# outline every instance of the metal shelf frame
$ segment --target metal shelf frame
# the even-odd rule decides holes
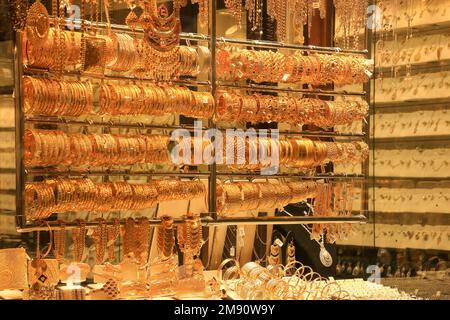
[[[358,54],[365,55],[369,52],[366,50],[358,50],[344,49],[337,47],[325,47],[310,45],[300,45],[271,41],[236,39],[216,36],[215,27],[216,19],[214,18],[215,14],[213,14],[210,32],[212,36],[200,34],[180,32],[180,40],[195,41],[203,41],[211,42],[212,38],[218,45],[227,43],[261,48],[274,49],[290,49],[312,52],[346,54]],[[134,30],[130,30],[126,25],[111,24],[111,30],[129,33],[143,33],[143,30],[139,27]],[[102,29],[107,29],[107,23],[103,22],[99,22],[92,26]],[[216,13],[216,5],[215,1],[211,1],[211,11]],[[84,20],[86,26],[88,26],[92,23],[88,20]],[[50,16],[50,21],[53,21],[52,16]]]
[[[313,89],[304,89],[288,87],[281,87],[264,85],[252,84],[241,84],[233,82],[220,81],[216,83],[219,87],[239,89],[262,92],[279,92],[296,93],[300,93],[309,95],[326,96],[358,96],[365,97],[367,92],[335,91],[331,90]]]
[[[36,123],[56,125],[73,125],[84,126],[97,127],[120,128],[137,129],[168,130],[173,130],[182,129],[190,131],[194,131],[196,128],[192,126],[184,125],[158,125],[146,124],[138,122],[121,122],[112,120],[106,121],[93,121],[88,119],[84,120],[75,120],[70,118],[60,117],[48,117],[35,116],[31,117],[26,117],[25,121],[29,123]],[[200,129],[207,130],[207,127],[200,127]]]
[[[88,78],[102,80],[112,80],[129,81],[133,81],[142,83],[163,84],[169,84],[182,85],[190,87],[211,87],[211,81],[198,81],[194,79],[185,79],[166,81],[156,81],[151,79],[145,78],[138,78],[130,76],[117,73],[109,74],[84,73],[80,71],[65,71],[64,74],[66,76],[70,76],[82,78]],[[46,77],[50,76],[54,74],[51,70],[28,67],[23,68],[24,75],[29,75],[42,77]]]
[[[293,216],[257,217],[218,218],[214,220],[211,216],[201,218],[201,226],[208,227],[230,225],[286,225],[309,224],[356,224],[365,223],[368,219],[362,215],[355,215],[346,217],[338,216],[323,216],[319,217],[307,216]],[[61,229],[60,222],[50,221],[48,222],[33,226],[24,228],[17,228],[18,232],[22,232],[45,231],[51,229],[52,231]],[[79,227],[78,223],[74,221],[75,222],[66,222],[64,227],[65,231]],[[149,226],[157,226],[161,225],[161,219],[149,219]],[[93,228],[97,226],[98,222],[86,221],[86,228]],[[179,225],[185,221],[181,218],[174,219],[174,224]],[[114,222],[106,221],[107,224],[111,224]],[[125,220],[121,220],[121,224],[123,224]]]
[[[204,177],[209,177],[210,172],[179,172],[155,171],[147,170],[149,171],[119,170],[71,170],[43,169],[24,169],[27,176],[94,176],[140,176],[163,177],[183,177],[187,178]]]
[[[265,179],[271,179],[278,178],[276,179],[291,178],[317,180],[329,179],[332,180],[363,180],[367,177],[363,174],[341,174],[335,173],[323,174],[309,175],[311,174],[290,173],[270,175],[265,176],[260,174],[256,172],[242,173],[231,172],[227,173],[223,172],[218,172],[217,175],[218,177],[234,179],[235,178],[243,178],[252,179],[256,178]]]
[[[113,120],[105,121],[96,121],[88,119],[84,120],[75,120],[71,118],[61,117],[54,117],[33,116],[24,118],[27,123],[37,123],[55,125],[72,125],[96,127],[139,129],[146,130],[144,129],[161,130],[171,130],[184,129],[192,132],[197,129],[207,130],[211,128],[207,127],[197,127],[186,125],[158,125],[146,124],[138,122],[121,122]],[[329,131],[279,131],[278,135],[293,136],[318,137],[342,137],[352,139],[358,139],[365,137],[365,133],[345,133]],[[213,128],[224,132],[227,129]]]
[[[412,63],[409,73],[409,76],[420,75],[424,73],[435,73],[442,72],[450,70],[450,59],[444,59],[446,60],[430,61],[428,62]],[[390,67],[379,67],[375,68],[375,76],[379,78],[383,75],[382,79],[394,78],[407,77],[407,64]]]
[[[26,116],[23,112],[23,75],[52,76],[52,71],[23,67],[22,35],[18,31],[14,35],[14,71],[15,83],[14,87],[15,115],[16,170],[16,216],[17,232],[29,232],[41,230],[47,230],[49,225],[53,230],[58,229],[58,222],[53,221],[41,222],[30,222],[26,220],[24,202],[24,189],[27,176],[50,176],[54,175],[69,176],[126,176],[183,177],[187,178],[208,177],[209,193],[209,212],[202,215],[201,222],[206,227],[224,225],[258,225],[291,224],[365,223],[367,219],[362,215],[346,216],[317,216],[223,218],[218,216],[216,208],[216,181],[227,177],[246,178],[250,179],[256,177],[269,178],[320,179],[366,179],[367,175],[321,174],[314,175],[304,174],[281,174],[269,176],[261,176],[259,172],[245,173],[228,173],[218,172],[216,164],[211,164],[206,172],[169,172],[121,170],[57,170],[53,168],[42,169],[26,168],[23,159],[23,140],[25,124],[75,125],[101,127],[167,130],[185,129],[192,132],[195,127],[180,125],[176,126],[154,125],[134,122],[86,120],[59,117]],[[304,89],[286,88],[248,84],[242,85],[217,81],[215,56],[217,47],[224,44],[242,45],[252,47],[271,49],[285,49],[334,54],[353,54],[368,55],[368,50],[344,50],[339,48],[289,44],[267,41],[230,39],[217,37],[216,15],[212,13],[209,28],[209,36],[190,33],[181,33],[180,38],[190,46],[190,41],[208,43],[211,54],[211,67],[208,81],[199,81],[189,78],[184,80],[172,81],[170,83],[194,87],[207,87],[213,95],[219,87],[230,87],[257,91],[278,92],[289,92],[320,96],[355,96],[368,97],[369,91],[359,92],[336,91],[315,89]],[[367,139],[369,131],[361,133],[344,133],[324,131],[311,131],[297,132],[287,131],[278,133],[282,135],[303,136],[331,138],[338,137]],[[155,81],[116,74],[99,75],[76,72],[65,72],[64,76],[94,78],[100,80],[138,81],[155,83]],[[123,32],[142,32],[142,30],[131,31],[125,25],[111,25],[112,30]],[[209,119],[207,127],[201,129],[215,129],[217,126],[214,119]],[[210,10],[215,14],[217,6],[216,1],[210,1]],[[77,227],[77,222],[66,222],[65,229]],[[150,225],[157,226],[162,222],[158,219],[149,219]],[[88,228],[95,227],[98,223],[91,221],[86,221]],[[106,23],[98,23],[99,28],[106,29]],[[184,219],[175,219],[176,224],[182,223]],[[88,26],[90,21],[85,21]]]
[[[221,37],[217,39],[219,45],[224,44],[232,44],[241,45],[260,48],[275,49],[289,49],[305,51],[310,52],[327,53],[344,54],[356,54],[367,55],[369,50],[360,50],[342,49],[338,47],[323,47],[311,45],[304,45],[288,44],[279,42],[258,40],[251,40],[235,39],[229,38]]]

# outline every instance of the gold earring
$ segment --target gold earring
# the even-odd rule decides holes
[[[296,261],[295,247],[294,242],[295,241],[291,240],[287,248],[287,252],[286,259],[285,263],[286,265],[295,261]]]
[[[274,266],[280,264],[280,249],[279,245],[274,242],[271,246],[270,249],[270,255],[268,259],[268,262],[269,264]]]

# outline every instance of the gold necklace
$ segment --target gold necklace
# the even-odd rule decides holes
[[[303,33],[303,28],[308,22],[308,4],[309,0],[289,0],[288,8],[288,12],[291,12],[291,16],[293,21],[293,26],[294,28],[296,41],[301,44],[304,44],[305,40]]]
[[[248,19],[251,24],[251,30],[253,31],[260,30],[261,33],[262,31],[262,2],[259,0],[246,0],[245,3],[245,8],[248,12]],[[233,6],[231,9],[233,13],[234,16],[238,19],[239,19],[239,25],[241,28],[241,15],[237,14],[237,12],[233,12],[233,10],[239,10],[242,11],[242,8],[235,4],[233,9]]]
[[[58,261],[62,262],[64,260],[65,250],[66,239],[65,234],[65,225],[64,221],[60,221],[59,223],[60,225],[60,229],[54,231],[54,247],[55,257]]]
[[[225,6],[231,13],[234,18],[239,29],[243,28],[242,27],[242,12],[243,10],[242,5],[242,1],[240,0],[225,0]]]
[[[47,37],[50,27],[50,19],[46,7],[42,4],[40,0],[38,0],[27,10],[26,25],[27,36],[29,39],[38,38],[42,39]]]
[[[287,16],[287,0],[267,0],[267,11],[269,16],[277,22],[277,28],[276,32],[278,41],[282,42],[286,42],[287,30],[286,26],[287,20],[286,22]]]
[[[107,243],[107,226],[106,222],[103,218],[99,218],[98,220],[97,218],[98,224],[98,225],[94,230],[92,237],[94,241],[95,245],[96,257],[96,264],[102,264],[104,260],[104,256]]]
[[[126,218],[125,223],[123,227],[123,246],[124,256],[126,256],[134,252],[134,248],[135,242],[134,238],[135,238],[134,230],[135,226],[135,222],[133,218]]]
[[[136,241],[137,241],[135,249],[135,257],[139,260],[141,264],[145,264],[147,261],[150,236],[150,225],[148,219],[145,217],[140,217],[136,219],[137,221],[135,233],[136,233]]]
[[[209,21],[209,0],[191,0],[192,4],[198,3],[199,9],[199,25],[203,27],[207,25]]]
[[[77,219],[78,224],[79,224],[78,228],[74,229],[72,232],[73,245],[74,255],[74,260],[77,262],[81,262],[83,257],[84,250],[85,244],[85,236],[86,234],[85,221],[81,219]]]
[[[47,264],[44,259],[47,254],[41,257],[40,244],[40,231],[37,231],[36,242],[36,257],[31,261],[30,265],[34,270],[34,274],[36,282],[32,283],[30,289],[29,293],[31,299],[45,300],[50,298],[51,294],[50,294],[53,290],[52,286],[48,286],[45,284],[49,278],[45,274],[48,268]]]
[[[358,48],[359,44],[359,34],[361,30],[366,27],[367,19],[366,11],[368,6],[368,0],[334,0],[334,5],[336,9],[336,16],[337,20],[341,21],[341,28],[343,28],[343,37],[344,35],[343,46],[345,48]]]
[[[179,44],[181,28],[181,23],[179,11],[182,4],[178,1],[174,3],[174,7],[173,11],[169,16],[168,8],[164,3],[157,6],[156,1],[153,0],[145,4],[143,16],[141,22],[144,32],[144,37],[143,48],[146,59],[149,63],[148,74],[151,78],[158,80],[171,80],[176,76],[179,66]]]
[[[157,236],[157,244],[160,258],[163,260],[167,260],[173,255],[173,251],[175,243],[175,228],[173,224],[173,219],[168,216],[164,216],[160,219],[162,220],[162,225],[158,227]]]

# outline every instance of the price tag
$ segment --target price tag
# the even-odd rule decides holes
[[[370,78],[372,77],[373,73],[371,71],[367,70],[365,70],[365,74]]]
[[[237,244],[238,244],[238,247],[244,247],[244,242],[243,238],[240,238]]]
[[[279,239],[278,238],[275,240],[275,244],[276,244],[281,248],[283,246],[283,242]]]
[[[234,257],[235,255],[235,250],[234,246],[230,248],[230,257]]]
[[[243,227],[239,227],[239,233],[240,237],[244,238],[245,236],[245,231]]]
[[[319,9],[320,5],[319,2],[313,2],[313,9]]]

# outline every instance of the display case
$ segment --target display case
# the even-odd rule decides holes
[[[448,248],[450,232],[448,210],[445,204],[448,193],[448,178],[450,173],[447,162],[449,156],[447,123],[448,101],[448,80],[449,26],[448,1],[377,1],[373,10],[379,13],[379,25],[373,35],[373,51],[376,69],[373,84],[373,107],[371,111],[371,140],[369,204],[372,219],[370,224],[357,226],[365,238],[353,237],[341,243],[346,245],[338,249],[341,255],[338,271],[345,277],[351,277],[351,270],[363,264],[377,265],[384,284],[397,286],[426,298],[448,298]]]
[[[390,11],[381,4],[361,0],[279,1],[221,1],[209,0],[187,1],[75,1],[71,4],[55,0],[18,1],[9,9],[11,29],[5,29],[5,72],[1,113],[5,115],[0,128],[2,139],[1,231],[0,248],[25,248],[30,256],[27,279],[29,289],[10,285],[10,289],[20,289],[24,299],[153,299],[157,298],[252,299],[410,299],[416,296],[379,284],[377,265],[376,247],[391,255],[397,248],[431,249],[445,252],[445,202],[441,211],[433,207],[432,218],[417,211],[426,196],[445,201],[445,183],[438,173],[445,169],[445,128],[436,128],[446,111],[425,113],[440,119],[435,124],[437,134],[420,134],[424,150],[417,148],[419,139],[408,137],[408,124],[422,109],[411,112],[396,99],[409,100],[407,94],[437,98],[445,92],[445,80],[423,89],[407,87],[424,67],[442,68],[431,61],[395,66],[379,61],[380,50],[398,46],[399,31],[392,31],[396,42],[389,44],[388,30],[373,32],[376,21],[364,14],[371,9]],[[2,261],[23,260],[22,252],[5,249]],[[428,247],[403,238],[418,234],[429,234]],[[389,126],[380,120],[397,122],[398,131],[382,132]],[[419,40],[408,43],[402,52],[411,52]],[[399,110],[406,122],[400,124],[392,110]],[[398,272],[416,276],[402,264]],[[397,78],[403,67],[409,81]],[[412,27],[409,21],[405,33],[410,41]],[[439,170],[427,171],[431,159]],[[388,203],[398,198],[404,207]],[[445,49],[436,49],[440,58],[445,56]],[[400,233],[392,238],[379,235]],[[439,142],[430,147],[435,135]]]

